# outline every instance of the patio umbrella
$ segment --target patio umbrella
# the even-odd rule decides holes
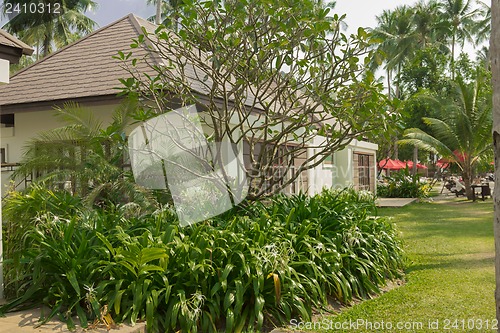
[[[408,167],[409,169],[413,168],[413,161],[406,161],[404,162]],[[428,169],[425,165],[418,163],[417,164],[417,169]]]
[[[379,168],[387,170],[398,170],[403,169],[407,166],[401,161],[396,159],[396,160],[386,158],[388,159],[386,159],[381,160],[378,164]]]
[[[450,161],[447,159],[440,159],[436,162],[436,166],[441,169],[445,169],[450,165]]]

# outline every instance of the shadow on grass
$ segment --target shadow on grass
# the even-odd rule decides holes
[[[432,263],[411,265],[405,270],[406,274],[417,271],[427,270],[442,269],[448,269],[469,270],[487,268],[491,267],[494,263],[495,258],[494,255],[489,254],[482,258],[458,258],[454,256],[449,260],[438,262]]]
[[[410,240],[437,237],[449,238],[478,237],[480,238],[492,236],[492,226],[484,222],[490,219],[493,221],[493,216],[491,208],[492,202],[455,202],[438,203],[418,203],[406,208],[404,212],[391,209],[378,210],[381,216],[396,216],[392,221],[397,224],[404,223],[405,239]]]

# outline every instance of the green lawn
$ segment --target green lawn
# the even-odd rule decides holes
[[[486,331],[486,325],[491,329],[495,317],[494,290],[495,284],[494,273],[493,209],[491,199],[484,202],[467,202],[462,199],[452,199],[452,201],[439,203],[420,203],[401,208],[379,210],[380,215],[391,216],[401,233],[408,260],[405,284],[375,299],[363,302],[343,311],[341,315],[330,317],[322,321],[322,328],[328,327],[335,331],[376,332],[396,331],[415,332],[435,332]],[[357,326],[348,326],[351,322],[361,324]],[[406,329],[399,330],[400,325],[406,325]]]

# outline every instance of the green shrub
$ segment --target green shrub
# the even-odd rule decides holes
[[[423,198],[428,197],[431,187],[427,182],[421,182],[419,174],[412,175],[408,168],[406,168],[399,171],[395,172],[389,177],[383,177],[387,183],[377,186],[377,194],[379,197],[394,198]]]
[[[255,203],[245,208],[236,209],[212,220],[181,229],[171,208],[165,207],[145,216],[135,216],[124,209],[115,209],[107,215],[100,213],[82,213],[69,218],[59,218],[49,214],[26,233],[27,245],[21,252],[24,272],[28,273],[26,293],[3,307],[2,312],[28,304],[45,304],[68,320],[68,326],[73,326],[71,315],[77,315],[83,325],[102,321],[105,314],[118,322],[147,320],[148,332],[170,331],[197,332],[239,332],[244,329],[260,331],[265,321],[284,324],[297,317],[310,321],[312,310],[326,307],[328,295],[348,303],[354,296],[367,297],[390,279],[398,276],[402,266],[402,253],[393,227],[386,219],[375,217],[375,205],[371,196],[351,190],[324,192],[311,198],[304,195],[288,197],[280,195],[273,198],[269,204]]]
[[[48,212],[63,218],[67,218],[79,212],[82,207],[81,200],[65,191],[56,191],[50,190],[35,184],[23,192],[19,192],[13,191],[8,193],[7,197],[3,201],[2,214],[3,242],[4,270],[5,280],[12,283],[5,285],[5,291],[6,297],[12,297],[22,295],[25,291],[23,277],[25,273],[20,262],[22,250],[30,246],[31,239],[25,237],[26,233],[31,230],[41,221],[41,217]]]

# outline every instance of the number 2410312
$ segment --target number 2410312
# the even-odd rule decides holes
[[[42,14],[61,14],[61,3],[26,3],[22,4],[16,3],[6,3],[5,6],[5,11],[4,9],[5,14],[37,14],[35,13]]]

